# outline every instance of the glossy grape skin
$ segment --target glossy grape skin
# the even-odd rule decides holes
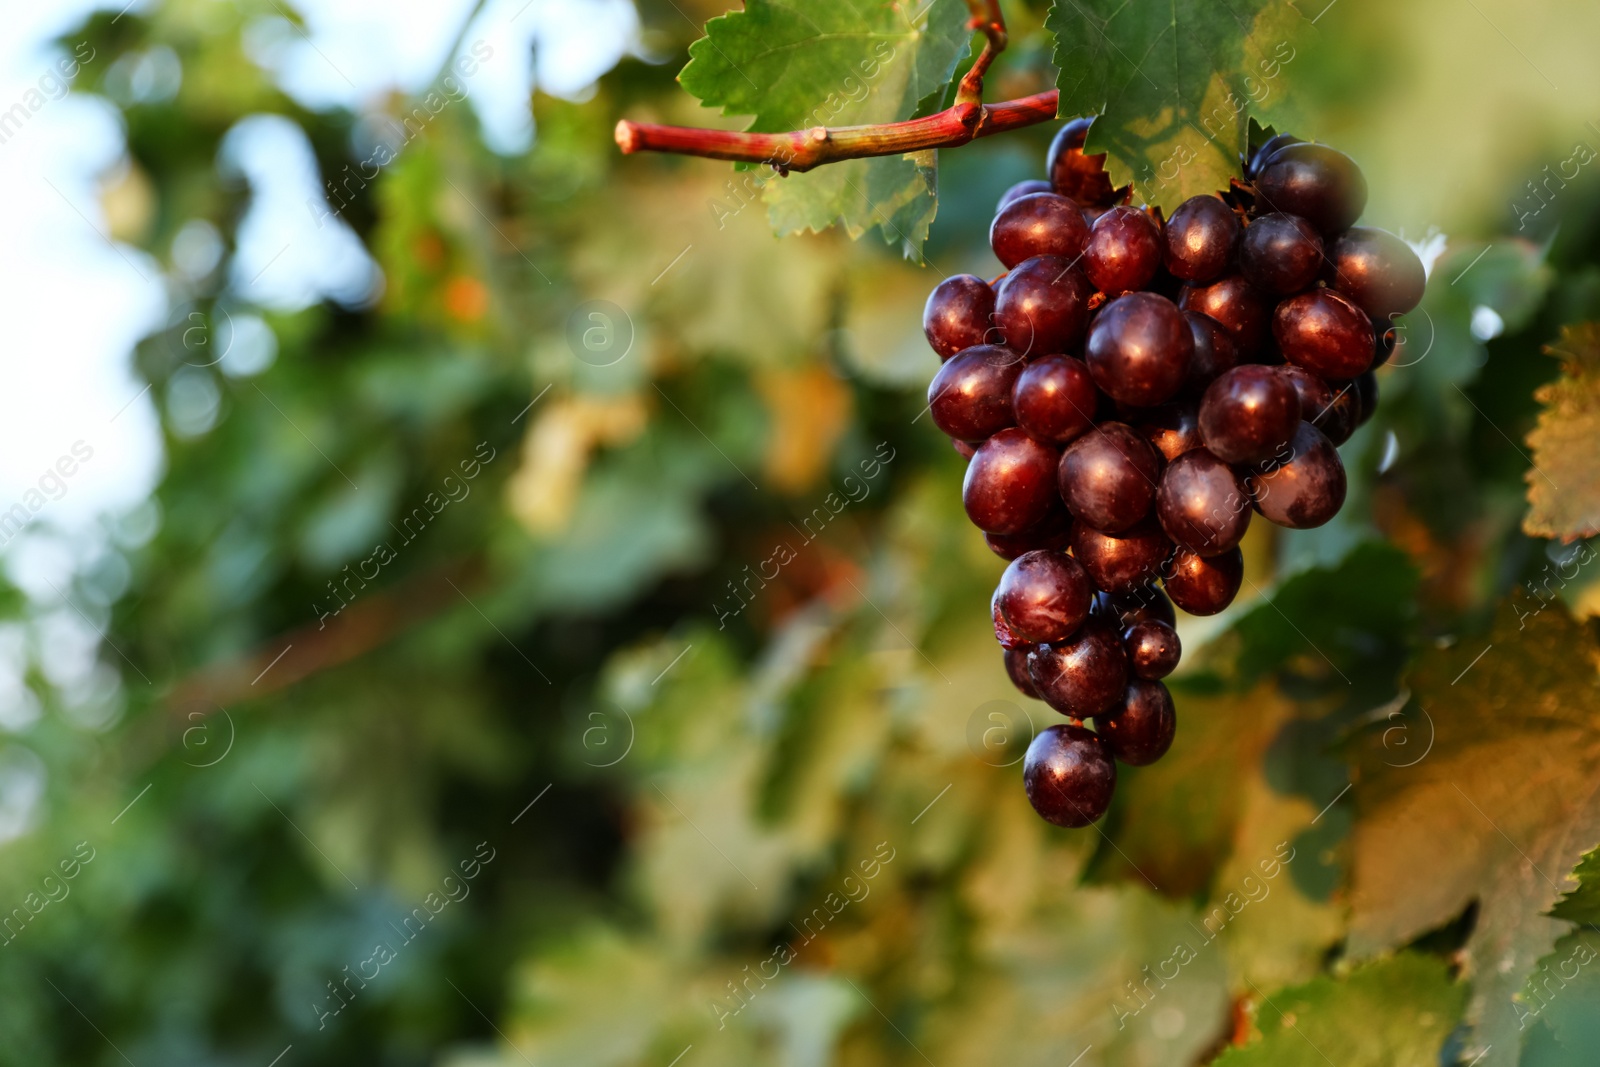
[[[1256,364],[1245,364],[1225,372],[1206,390],[1199,408],[1200,432],[1208,450],[1224,463],[1259,463],[1268,460],[1292,438],[1302,417],[1299,398],[1292,383],[1275,368]]]
[[[1321,431],[1307,422],[1302,422],[1291,444],[1292,456],[1285,462],[1273,464],[1257,473],[1253,483],[1255,505],[1264,517],[1278,525],[1294,529],[1307,529],[1323,525],[1337,514],[1345,499],[1347,488],[1346,474],[1336,448]]]
[[[1376,374],[1370,370],[1354,379],[1352,387],[1360,402],[1357,426],[1364,424],[1377,412],[1379,391]]]
[[[1176,626],[1176,614],[1171,600],[1158,586],[1152,583],[1125,593],[1112,594],[1102,591],[1095,596],[1091,611],[1091,617],[1103,620],[1121,632],[1144,620],[1157,620],[1172,626]]]
[[[1093,117],[1081,117],[1064,124],[1054,137],[1048,151],[1045,172],[1055,192],[1068,197],[1085,206],[1106,207],[1119,199],[1123,191],[1114,188],[1104,166],[1106,154],[1084,155],[1082,147],[1093,121]]]
[[[1290,134],[1284,133],[1275,135],[1264,142],[1252,153],[1245,170],[1246,177],[1252,179],[1256,177],[1264,166],[1269,163],[1279,150],[1290,144],[1304,143],[1302,139]]]
[[[1098,398],[1090,372],[1083,362],[1070,356],[1053,355],[1029,363],[1021,372],[1013,388],[1012,407],[1017,423],[1038,439],[1063,444],[1071,442],[1090,430],[1094,424]]]
[[[1128,686],[1119,705],[1095,719],[1100,736],[1117,761],[1134,766],[1144,766],[1155,762],[1168,751],[1176,732],[1175,709],[1169,692],[1161,681],[1135,678]]]
[[[1272,322],[1274,338],[1287,361],[1326,378],[1349,379],[1360,375],[1371,366],[1375,352],[1376,338],[1370,318],[1348,298],[1331,289],[1316,289],[1285,300],[1278,305]]]
[[[1190,450],[1203,447],[1196,408],[1191,404],[1171,403],[1147,411],[1134,428],[1148,440],[1169,463]]]
[[[1262,210],[1286,213],[1304,217],[1323,234],[1331,234],[1349,227],[1359,217],[1367,199],[1367,186],[1359,167],[1343,153],[1321,144],[1299,143],[1282,147],[1260,169],[1254,183],[1257,199]]]
[[[1178,548],[1163,578],[1164,589],[1175,605],[1191,615],[1204,616],[1213,615],[1225,609],[1235,599],[1243,578],[1243,556],[1238,548],[1215,556],[1203,557],[1186,549]]]
[[[1016,424],[1011,400],[1014,385],[1023,368],[1023,361],[1017,353],[1001,346],[981,345],[966,350],[944,363],[930,382],[927,395],[932,421],[951,438],[972,443],[981,442],[1001,430]]]
[[[1185,388],[1196,393],[1201,392],[1222,373],[1236,365],[1238,361],[1237,352],[1232,338],[1225,328],[1207,316],[1195,311],[1182,311],[1190,326],[1193,348]]]
[[[1185,383],[1194,349],[1193,334],[1188,322],[1172,302],[1154,293],[1137,292],[1118,297],[1102,307],[1090,329],[1085,348],[1085,361],[1097,387],[1115,400],[1138,407],[1152,407],[1172,398]]]
[[[1078,561],[1064,552],[1036,550],[1021,555],[1007,567],[1000,580],[994,599],[1011,632],[1023,641],[1033,643],[1063,641],[1076,632],[1088,615],[1094,590],[1085,569]]]
[[[995,304],[995,291],[979,277],[962,273],[943,280],[931,293],[925,305],[923,316],[923,329],[931,347],[944,360],[965,349],[984,343]]]
[[[996,534],[1018,534],[1047,518],[1056,499],[1055,478],[1058,456],[1055,449],[1032,438],[1019,428],[1012,427],[998,432],[981,445],[968,465],[962,488],[963,504],[969,518],[979,529]]]
[[[1147,518],[1118,534],[1103,533],[1083,523],[1075,524],[1072,541],[1073,554],[1095,586],[1108,593],[1130,593],[1157,578],[1174,548],[1155,519]]]
[[[1066,828],[1085,828],[1102,817],[1110,806],[1116,783],[1116,764],[1107,747],[1093,731],[1078,725],[1058,724],[1039,732],[1029,745],[1024,759],[1023,780],[1028,799],[1038,814],[1052,824]]]
[[[1089,280],[1099,291],[1112,295],[1141,289],[1149,282],[1161,265],[1163,247],[1160,230],[1145,211],[1120,204],[1105,212],[1095,222],[1084,253],[1085,270]]]
[[[1097,619],[1082,626],[1075,638],[1060,643],[1036,645],[1029,653],[1029,675],[1040,698],[1057,711],[1075,718],[1088,718],[1109,707],[1123,694],[1129,670],[1125,650],[1117,631]]]
[[[1300,291],[1314,282],[1323,266],[1323,240],[1308,221],[1293,215],[1270,213],[1255,218],[1246,229],[1240,244],[1240,271],[1251,284],[1264,291],[1284,295]]]
[[[1180,294],[1178,305],[1181,309],[1206,315],[1223,327],[1234,344],[1237,361],[1242,362],[1255,358],[1268,332],[1271,309],[1270,298],[1253,287],[1241,275],[1231,274],[1205,286],[1185,286]]]
[[[1145,439],[1126,424],[1107,421],[1069,446],[1062,456],[1059,469],[1059,494],[1075,517],[1100,531],[1117,532],[1129,528],[1150,512],[1162,463],[1159,455]]]
[[[1179,205],[1166,225],[1163,244],[1165,267],[1175,278],[1204,285],[1222,276],[1229,266],[1240,229],[1237,217],[1231,208],[1215,195],[1201,195],[1190,198]]]
[[[983,536],[989,549],[1002,559],[1010,561],[1029,551],[1045,549],[1056,550],[1069,548],[1074,522],[1064,506],[1057,498],[1052,500],[1045,517],[1025,530],[1012,534],[1000,534],[985,532]]]
[[[1381,229],[1353,227],[1332,241],[1328,251],[1328,278],[1331,284],[1375,320],[1386,322],[1396,315],[1411,311],[1422,299],[1426,283],[1425,273],[1417,254],[1401,239]]]
[[[1001,196],[996,205],[995,211],[996,215],[1003,211],[1010,203],[1023,196],[1038,193],[1048,193],[1053,192],[1052,186],[1048,180],[1040,179],[1027,179],[1018,182],[1009,187]]]
[[[1302,419],[1318,427],[1335,446],[1345,442],[1357,427],[1360,410],[1360,400],[1351,383],[1331,382],[1294,365],[1286,365],[1277,369],[1294,387],[1299,398]]]
[[[1177,667],[1181,659],[1182,648],[1178,633],[1172,624],[1156,619],[1145,619],[1130,625],[1125,632],[1123,638],[1132,673],[1137,679],[1158,680],[1167,676]]]
[[[990,232],[991,247],[1002,264],[1010,268],[1037,256],[1052,255],[1075,261],[1083,254],[1089,238],[1089,230],[1076,203],[1066,197],[1047,192],[1040,192],[1021,197],[1006,206],[993,220]]]
[[[1164,532],[1176,545],[1203,556],[1213,556],[1230,550],[1237,546],[1247,530],[1252,515],[1250,494],[1230,466],[1204,448],[1186,453],[1170,464],[1162,476],[1156,500],[1156,515]]]
[[[1081,339],[1088,320],[1088,305],[1091,289],[1080,269],[1068,260],[1052,256],[1039,256],[1022,262],[1007,274],[997,289],[994,321],[1007,345],[1030,359],[1066,352]]]
[[[1029,650],[1026,646],[1002,650],[1004,666],[1008,677],[1019,692],[1032,699],[1040,699],[1027,670],[1027,658]]]

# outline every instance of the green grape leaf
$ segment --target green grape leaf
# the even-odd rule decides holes
[[[1169,210],[1189,196],[1226,189],[1246,147],[1250,113],[1291,130],[1304,123],[1286,83],[1301,39],[1323,6],[1303,12],[1292,4],[1250,0],[1221,7],[1203,0],[1174,0],[1169,4],[1129,4],[1121,0],[1060,0],[1045,23],[1054,34],[1061,116],[1098,115],[1085,149],[1107,153],[1107,165],[1117,185],[1133,182],[1136,198]]]
[[[970,48],[969,12],[962,0],[934,0],[919,12],[912,5],[856,0],[752,0],[743,9],[712,19],[706,25],[707,35],[690,46],[691,59],[679,76],[682,86],[706,105],[722,107],[724,114],[753,116],[749,130],[771,132],[903,121],[934,105],[954,76],[957,64]],[[771,222],[780,234],[822,230],[838,222],[855,239],[874,227],[909,258],[918,259],[936,208],[933,152],[841,162],[762,184]]]
[[[1589,1067],[1593,1062],[1593,1050],[1600,1045],[1600,965],[1600,933],[1589,927],[1575,931],[1557,942],[1553,951],[1542,960],[1516,999],[1519,1026],[1524,1027],[1520,1067]],[[1594,874],[1591,862],[1589,876]]]
[[[1305,984],[1264,996],[1256,1016],[1261,1038],[1227,1051],[1213,1062],[1216,1067],[1323,1067],[1330,1062],[1345,1067],[1431,1067],[1440,1062],[1440,1049],[1461,1014],[1466,989],[1451,980],[1445,962],[1410,952],[1355,968],[1344,978],[1319,977]]]
[[[1470,1017],[1476,1029],[1474,1054],[1487,1048],[1481,1067],[1515,1064],[1520,1025],[1513,996],[1569,926],[1547,914],[1563,891],[1561,883],[1584,851],[1600,839],[1600,795],[1593,786],[1600,771],[1600,690],[1597,686],[1595,641],[1559,602],[1520,597],[1503,605],[1489,635],[1423,653],[1407,676],[1408,686],[1432,727],[1432,746],[1399,760],[1382,742],[1389,724],[1380,720],[1354,741],[1356,817],[1351,839],[1351,954],[1360,957],[1398,946],[1450,921],[1476,900],[1478,916],[1462,955],[1475,990]]]
[[[1564,361],[1561,377],[1539,388],[1534,395],[1542,405],[1537,424],[1526,439],[1532,451],[1531,468],[1527,473],[1529,511],[1523,522],[1524,531],[1533,537],[1558,537],[1567,542],[1600,534],[1600,455],[1592,445],[1600,430],[1600,322],[1564,327],[1559,340],[1544,350]]]
[[[1578,886],[1563,896],[1549,912],[1552,916],[1581,924],[1600,924],[1600,845],[1585,853],[1571,874],[1579,882]]]

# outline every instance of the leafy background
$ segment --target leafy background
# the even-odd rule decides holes
[[[9,549],[6,648],[18,675],[0,758],[7,832],[0,890],[26,919],[0,949],[0,1062],[22,1064],[937,1064],[1585,1064],[1596,1039],[1597,741],[1594,426],[1594,326],[1600,315],[1600,188],[1593,166],[1561,169],[1594,134],[1596,12],[1582,5],[1244,4],[1007,6],[1015,43],[990,79],[991,96],[1062,87],[1071,109],[1109,110],[1096,132],[1118,170],[1157,200],[1217,185],[1245,127],[1226,94],[1252,96],[1250,113],[1349,148],[1372,182],[1370,215],[1437,257],[1373,422],[1346,448],[1352,499],[1335,524],[1292,536],[1252,527],[1245,594],[1226,616],[1185,623],[1179,741],[1161,764],[1127,774],[1101,830],[1062,834],[1033,817],[1015,761],[1049,711],[1016,697],[987,632],[986,596],[1001,567],[960,514],[960,459],[918,413],[933,359],[916,329],[923,296],[943,273],[996,270],[984,244],[994,198],[1041,167],[1049,127],[925,157],[846,166],[780,179],[707,161],[617,154],[610,133],[619,117],[774,129],[824,107],[840,122],[893,120],[937,107],[970,53],[945,0],[911,13],[868,2],[751,3],[718,22],[718,3],[638,3],[649,59],[623,58],[587,93],[531,96],[537,132],[527,151],[490,151],[471,109],[443,107],[339,213],[383,274],[381,296],[282,311],[249,303],[251,175],[228,146],[240,127],[299,134],[324,179],[369,158],[374,115],[408,116],[424,94],[392,94],[359,111],[302,105],[252,58],[251,37],[279,6],[172,1],[121,15],[106,9],[66,36],[101,51],[72,89],[114,102],[127,151],[103,177],[98,215],[218,341],[253,314],[272,332],[275,359],[200,367],[183,328],[154,329],[131,356],[161,422],[163,466],[150,499],[103,518],[98,544],[41,594],[21,548]],[[165,48],[184,72],[170,96],[129,96],[109,72]],[[898,52],[858,101],[834,71],[862,60],[849,34],[884,35]],[[221,235],[221,262],[184,278],[174,239],[195,218]],[[67,609],[90,627],[77,674],[61,669]],[[1217,143],[1193,131],[1219,105],[1232,116]],[[750,578],[782,545],[794,555],[764,586]],[[780,32],[795,37],[790,63],[760,59]],[[399,950],[362,981],[378,942]]]

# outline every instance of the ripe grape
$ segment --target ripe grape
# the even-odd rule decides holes
[[[1286,365],[1277,369],[1294,387],[1300,400],[1301,417],[1321,429],[1334,445],[1342,444],[1355,430],[1360,412],[1360,400],[1351,383],[1331,382],[1294,365]]]
[[[1030,802],[1039,815],[1054,825],[1069,828],[1088,827],[1103,816],[1110,805],[1116,782],[1116,766],[1108,748],[1093,731],[1079,725],[1057,724],[1040,731],[1029,745],[1024,760],[1024,787]]]
[[[1164,265],[1173,276],[1188,282],[1204,284],[1215,280],[1227,270],[1240,229],[1239,222],[1232,209],[1217,196],[1199,195],[1184,201],[1175,211],[1165,227],[1164,242]]]
[[[1153,278],[1162,261],[1162,243],[1160,230],[1145,211],[1126,206],[1116,206],[1108,210],[1095,221],[1084,252],[1086,273],[1090,282],[1099,290],[1109,295],[1141,289]]]
[[[1151,407],[1170,399],[1185,382],[1194,349],[1193,331],[1174,303],[1154,293],[1135,292],[1114,299],[1101,309],[1089,331],[1084,358],[1096,385],[1115,400],[1138,407]]]
[[[1144,619],[1129,626],[1124,634],[1124,643],[1132,672],[1136,677],[1148,680],[1158,680],[1167,676],[1176,668],[1181,658],[1181,642],[1175,628],[1169,623],[1156,619]]]
[[[967,468],[962,490],[963,504],[970,520],[980,529],[990,533],[1009,534],[1019,533],[1039,523],[1047,517],[1056,501],[1055,476],[1058,459],[1055,449],[1032,438],[1023,430],[1013,427],[999,431],[980,445]]]
[[[1026,647],[1003,649],[1003,660],[1008,677],[1019,692],[1028,697],[1038,700],[1038,694],[1027,672],[1027,657],[1030,650]]]
[[[1260,145],[1251,156],[1245,168],[1245,177],[1254,179],[1263,167],[1272,160],[1278,150],[1290,144],[1304,143],[1302,139],[1286,133],[1275,135]]]
[[[1416,307],[1424,293],[1426,278],[1421,262],[1414,251],[1401,239],[1381,229],[1353,227],[1332,242],[1328,254],[1330,283],[1359,306],[1374,320],[1387,321]]]
[[[1156,514],[1161,527],[1172,541],[1183,548],[1203,556],[1212,556],[1233,549],[1245,535],[1251,516],[1251,497],[1231,467],[1206,449],[1197,449],[1186,453],[1171,463],[1162,476],[1156,499]]]
[[[1238,358],[1232,337],[1219,323],[1205,315],[1194,311],[1182,311],[1190,327],[1194,347],[1185,387],[1200,393],[1222,373],[1236,365]]]
[[[1300,401],[1293,385],[1277,368],[1246,363],[1224,373],[1206,390],[1199,409],[1200,432],[1208,450],[1224,463],[1259,463],[1269,459],[1288,443],[1301,419]]]
[[[1128,686],[1119,705],[1096,719],[1099,735],[1117,760],[1128,765],[1143,766],[1154,762],[1167,752],[1175,735],[1176,727],[1175,709],[1169,692],[1163,683],[1156,680],[1134,679]]]
[[[1322,233],[1331,234],[1349,227],[1359,216],[1367,200],[1367,186],[1361,171],[1348,156],[1325,145],[1298,142],[1280,148],[1262,165],[1254,183],[1257,196],[1264,210],[1303,216]]]
[[[1092,116],[1069,121],[1058,131],[1051,144],[1047,156],[1046,173],[1055,192],[1068,197],[1085,206],[1096,207],[1108,206],[1121,197],[1125,190],[1114,189],[1104,166],[1105,154],[1084,155],[1082,148],[1093,120]]]
[[[1026,529],[1014,534],[999,534],[988,532],[983,534],[987,546],[1000,558],[1010,561],[1029,551],[1044,549],[1065,549],[1070,545],[1073,521],[1058,497],[1053,497],[1045,517]]]
[[[1012,406],[1017,423],[1037,439],[1065,444],[1077,439],[1093,427],[1099,400],[1089,370],[1082,361],[1064,354],[1037,359],[1022,370],[1013,387]]]
[[[1091,616],[1105,620],[1114,625],[1119,631],[1123,631],[1139,622],[1152,619],[1164,622],[1170,626],[1176,626],[1176,616],[1172,602],[1160,588],[1153,584],[1148,584],[1125,593],[1115,594],[1103,592],[1096,595],[1091,611]]]
[[[930,383],[928,390],[929,409],[933,422],[953,439],[976,443],[1016,423],[1011,403],[1013,387],[1023,368],[1023,361],[1016,352],[1002,346],[980,345],[965,350],[942,365]]]
[[[1109,593],[1127,593],[1143,587],[1158,576],[1174,548],[1158,523],[1149,517],[1119,534],[1104,533],[1083,523],[1076,523],[1072,538],[1073,555],[1097,588]]]
[[[997,258],[1009,268],[1037,256],[1052,255],[1075,261],[1084,253],[1089,237],[1089,229],[1077,204],[1068,198],[1047,191],[1020,197],[1006,206],[994,219],[990,232],[990,242]]]
[[[1376,339],[1371,321],[1365,312],[1346,297],[1333,290],[1317,289],[1289,298],[1278,305],[1273,317],[1273,334],[1286,360],[1322,377],[1341,379],[1354,378],[1368,369],[1374,359]]]
[[[1266,296],[1252,287],[1242,275],[1232,274],[1204,286],[1186,285],[1181,292],[1178,305],[1181,309],[1200,313],[1219,323],[1234,343],[1237,360],[1241,362],[1254,358],[1268,332],[1270,305]]]
[[[1002,211],[1012,202],[1020,197],[1036,193],[1048,193],[1053,192],[1050,182],[1042,179],[1027,179],[1014,184],[1003,193],[996,205],[996,215]]]
[[[1129,426],[1107,421],[1069,446],[1059,462],[1059,493],[1074,516],[1100,531],[1117,532],[1129,528],[1148,513],[1153,502],[1161,461],[1153,447]]]
[[[1040,256],[1021,262],[1003,278],[997,290],[994,321],[1007,345],[1030,359],[1067,352],[1081,338],[1088,319],[1089,284],[1079,269],[1068,260],[1053,256]]]
[[[1344,502],[1347,487],[1345,470],[1335,447],[1322,432],[1308,422],[1302,422],[1291,444],[1291,457],[1283,462],[1272,464],[1259,472],[1254,480],[1255,505],[1264,517],[1281,526],[1296,529],[1306,529],[1323,525],[1336,514]]]
[[[1089,577],[1078,560],[1060,551],[1033,550],[1021,555],[1008,566],[1002,576],[994,597],[998,610],[1014,634],[1023,641],[1033,643],[1061,641],[1071,636],[1087,618],[1093,593]]]
[[[1243,580],[1243,557],[1238,547],[1216,556],[1204,557],[1187,549],[1178,548],[1163,578],[1163,586],[1174,604],[1189,614],[1203,616],[1216,614],[1231,604]]]
[[[1377,409],[1379,397],[1379,392],[1376,374],[1370,370],[1354,379],[1352,387],[1360,402],[1360,412],[1357,422],[1358,427],[1370,419]]]
[[[995,304],[995,292],[981,279],[971,274],[961,274],[945,279],[931,293],[926,303],[923,316],[923,328],[930,345],[943,360],[965,349],[984,343]]]
[[[1292,215],[1273,213],[1257,217],[1246,229],[1239,249],[1240,271],[1250,283],[1263,290],[1280,294],[1293,293],[1312,285],[1323,265],[1323,241],[1312,225],[1304,219]]]
[[[1055,644],[1039,644],[1030,651],[1028,661],[1030,678],[1041,698],[1055,710],[1074,718],[1088,718],[1110,707],[1124,691],[1128,674],[1128,661],[1121,639],[1111,627],[1096,619],[1084,625],[1073,639]]]
[[[1166,404],[1148,411],[1134,427],[1156,448],[1169,463],[1190,450],[1203,447],[1196,408],[1190,404]]]

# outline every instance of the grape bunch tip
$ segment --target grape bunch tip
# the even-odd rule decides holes
[[[922,326],[941,363],[927,391],[932,420],[968,461],[961,500],[992,551],[1008,562],[991,601],[994,628],[1012,684],[1067,718],[1035,735],[1024,756],[1024,788],[1037,813],[1059,827],[1088,827],[1108,811],[1119,764],[1146,765],[1166,754],[1178,726],[1166,678],[1181,658],[1174,606],[1194,615],[1216,615],[1233,601],[1244,577],[1240,543],[1254,514],[1294,530],[1326,524],[1345,502],[1346,475],[1337,450],[1373,413],[1378,393],[1374,371],[1395,349],[1393,318],[1416,307],[1425,288],[1422,262],[1398,236],[1355,225],[1367,200],[1366,180],[1351,158],[1328,146],[1277,134],[1253,150],[1229,191],[1187,199],[1169,217],[1132,203],[1131,187],[1114,188],[1100,156],[1082,152],[1092,118],[1064,124],[1050,146],[1045,178],[1019,182],[999,199],[989,241],[1005,272],[991,282],[967,273],[942,280],[927,299]]]

